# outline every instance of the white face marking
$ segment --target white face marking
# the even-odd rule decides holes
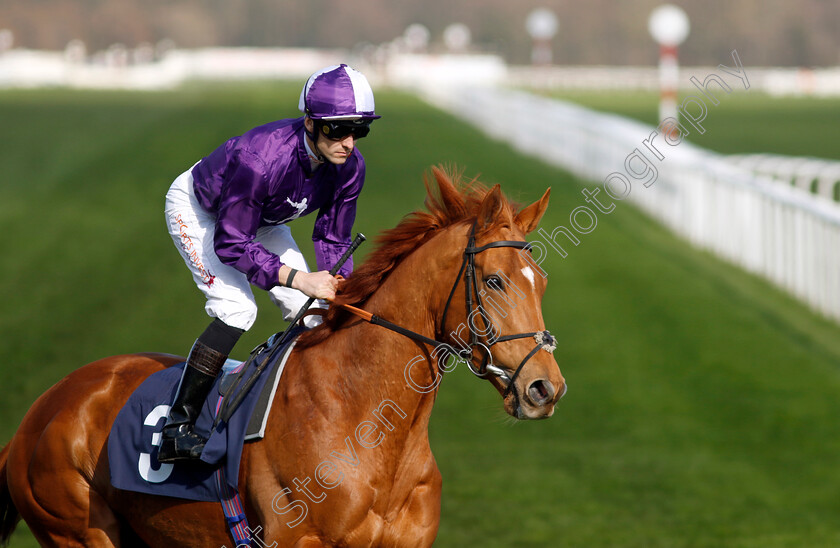
[[[530,267],[526,266],[521,271],[524,276],[529,280],[532,286],[532,288],[535,288],[535,278],[533,270]]]

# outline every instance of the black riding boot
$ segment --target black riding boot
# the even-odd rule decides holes
[[[162,440],[159,448],[158,461],[164,462],[199,458],[207,440],[193,431],[195,422],[202,408],[216,377],[228,357],[197,340],[191,350],[184,370],[179,388],[162,432]]]

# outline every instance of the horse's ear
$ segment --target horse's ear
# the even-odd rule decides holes
[[[500,215],[504,215],[507,210],[505,207],[505,200],[501,192],[500,185],[496,184],[492,188],[485,196],[480,206],[477,218],[479,230],[500,222]]]
[[[548,206],[550,191],[549,187],[545,192],[541,199],[521,210],[517,215],[515,219],[516,223],[526,235],[536,229]]]

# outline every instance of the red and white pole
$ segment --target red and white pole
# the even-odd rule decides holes
[[[660,46],[659,72],[660,90],[659,123],[668,118],[677,119],[677,95],[679,80],[679,70],[677,58],[677,46],[685,40],[689,33],[690,27],[688,17],[682,9],[674,5],[664,4],[653,10],[648,21],[649,32]]]
[[[677,99],[679,80],[679,69],[677,55],[677,46],[665,45],[660,45],[659,73],[660,94],[659,113],[659,120],[660,122],[668,118],[673,118],[677,121]]]
[[[558,27],[558,21],[556,16],[551,10],[544,8],[538,8],[530,12],[526,20],[526,28],[532,39],[532,47],[531,60],[533,65],[538,66],[546,66],[551,65],[553,61],[552,46],[552,41],[557,33]]]

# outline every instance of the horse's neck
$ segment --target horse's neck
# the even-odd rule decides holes
[[[434,482],[435,467],[428,439],[428,428],[440,373],[430,356],[431,348],[379,326],[353,319],[320,344],[294,351],[290,357],[274,402],[264,441],[250,448],[247,459],[252,471],[266,465],[278,479],[277,487],[292,488],[295,481],[330,462],[347,475],[345,479],[350,488],[385,496],[408,497],[413,486],[424,481]],[[434,337],[441,305],[457,274],[459,251],[445,247],[424,245],[403,260],[363,307],[369,311],[424,336]],[[406,379],[406,370],[410,363],[411,379],[419,386],[432,386],[431,390],[416,390]],[[273,456],[293,452],[294,459],[278,459]],[[397,480],[401,487],[392,493],[392,488]]]
[[[364,307],[367,311],[404,328],[429,338],[435,339],[442,304],[454,281],[458,267],[455,263],[460,255],[451,248],[443,248],[430,242],[405,258],[399,266],[384,282],[381,287],[367,302]],[[369,375],[373,378],[381,378],[389,383],[398,382],[406,383],[404,376],[405,365],[412,359],[426,355],[433,350],[430,346],[418,343],[406,336],[393,332],[382,326],[366,325],[363,331],[364,335],[354,339],[354,346],[356,351],[378,363],[374,365],[366,360],[355,361],[354,365],[358,375]],[[384,358],[376,361],[368,350],[376,349]],[[429,379],[417,378],[418,382]]]
[[[311,367],[327,366],[319,373],[322,382],[335,387],[341,395],[343,411],[362,420],[374,410],[389,409],[390,417],[401,419],[399,423],[406,429],[420,429],[424,435],[441,374],[431,354],[433,349],[383,327],[359,321],[351,327],[338,330],[322,343],[301,353],[301,359]],[[364,306],[366,310],[400,326],[430,338],[434,338],[442,293],[448,294],[457,272],[458,253],[452,246],[424,245],[406,257]],[[320,387],[312,383],[313,398]]]

